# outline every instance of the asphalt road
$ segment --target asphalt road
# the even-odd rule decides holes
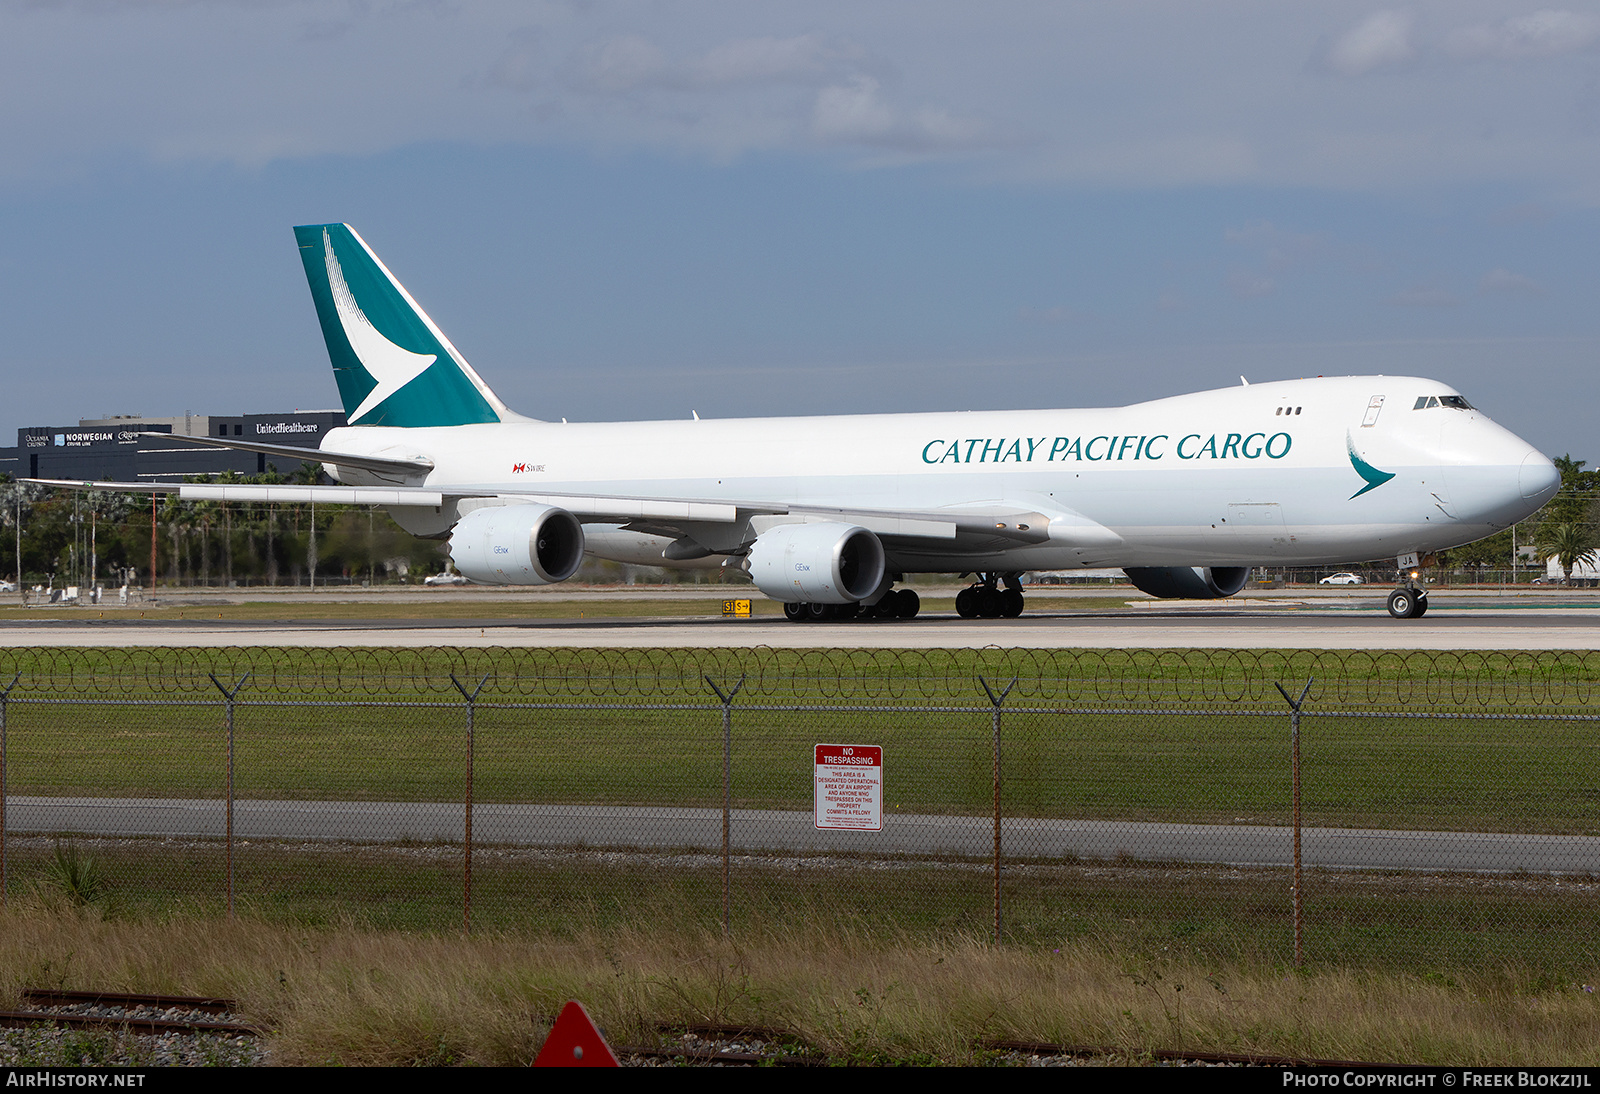
[[[1356,829],[1306,828],[1302,838],[1303,863],[1317,867],[1479,872],[1600,873],[1600,837]],[[1251,866],[1288,866],[1293,860],[1289,828],[1247,825],[1197,825],[1066,820],[1015,819],[1003,822],[1002,839],[1007,856],[1191,862]],[[482,803],[473,808],[474,840],[480,843],[540,847],[719,850],[721,846],[721,811],[710,809],[517,805]],[[991,818],[890,814],[881,833],[817,831],[806,812],[733,810],[730,847],[737,852],[847,852],[877,855],[988,857],[994,844]],[[464,807],[458,803],[240,800],[235,805],[235,838],[368,842],[462,840]],[[7,830],[13,834],[64,833],[117,837],[221,838],[225,833],[225,803],[211,800],[13,797],[7,812]]]

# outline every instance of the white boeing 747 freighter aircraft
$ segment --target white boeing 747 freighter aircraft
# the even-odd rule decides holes
[[[195,437],[174,439],[319,462],[339,486],[52,482],[76,488],[176,493],[183,499],[380,505],[414,535],[445,538],[459,572],[481,584],[540,585],[569,579],[585,555],[652,565],[738,565],[795,620],[916,615],[916,593],[894,587],[911,573],[977,574],[956,603],[963,616],[1015,616],[1023,610],[1022,571],[1121,567],[1143,591],[1161,597],[1216,598],[1238,592],[1252,567],[1322,565],[1392,557],[1407,572],[1427,553],[1484,538],[1533,513],[1556,492],[1560,478],[1551,461],[1439,382],[1407,376],[1317,377],[1181,395],[1117,408],[571,424],[525,418],[506,407],[349,225],[325,224],[294,229],[349,424],[326,434],[320,449]],[[1411,574],[1389,597],[1389,611],[1399,618],[1422,616],[1428,601]]]

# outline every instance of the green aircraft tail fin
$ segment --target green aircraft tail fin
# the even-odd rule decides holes
[[[349,424],[418,427],[500,422],[514,417],[354,230],[344,224],[296,226],[295,234]]]

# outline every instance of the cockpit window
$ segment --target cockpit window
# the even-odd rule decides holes
[[[1476,409],[1463,397],[1458,395],[1448,395],[1444,396],[1420,396],[1415,400],[1414,409],[1445,407],[1462,410],[1472,410]]]

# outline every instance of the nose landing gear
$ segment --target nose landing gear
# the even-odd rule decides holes
[[[1393,618],[1419,618],[1425,615],[1428,607],[1427,592],[1418,582],[1421,561],[1416,553],[1401,554],[1397,559],[1401,574],[1401,586],[1388,596],[1387,609]]]
[[[1387,607],[1390,614],[1396,618],[1419,618],[1427,612],[1427,596],[1425,591],[1412,587],[1404,587],[1393,591],[1388,598]]]

